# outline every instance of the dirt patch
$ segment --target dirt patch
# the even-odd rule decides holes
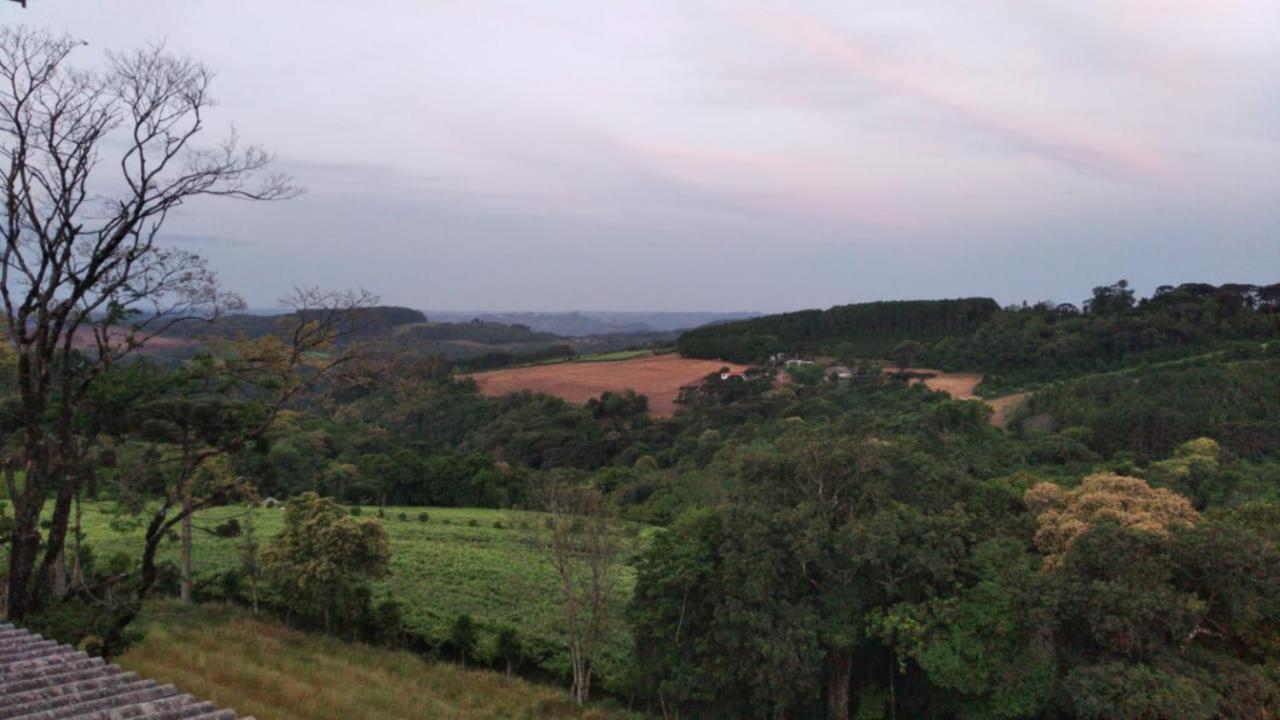
[[[954,399],[963,400],[982,399],[993,409],[991,420],[992,425],[1002,428],[1006,426],[1013,413],[1029,393],[1017,393],[990,399],[981,398],[974,392],[984,377],[979,373],[950,373],[928,368],[909,368],[907,372],[933,375],[914,382],[923,382],[929,389],[948,393]]]
[[[1002,428],[1006,427],[1014,412],[1030,394],[1024,392],[998,397],[987,401],[994,410],[991,421],[994,426]]]
[[[483,394],[492,397],[525,390],[552,395],[576,404],[582,404],[606,391],[621,391],[629,389],[648,397],[651,414],[657,417],[669,417],[675,414],[677,398],[681,387],[697,383],[705,376],[728,366],[733,372],[743,372],[747,366],[713,360],[690,359],[670,354],[626,360],[595,362],[574,362],[491,371],[467,376],[476,380]]]
[[[188,347],[196,344],[193,339],[159,335],[147,339],[144,346],[139,349],[143,352],[150,351],[169,350]],[[83,326],[78,328],[72,340],[72,345],[78,349],[89,349],[97,347],[97,342],[92,330]],[[114,347],[120,348],[125,345],[129,332],[128,328],[112,326],[107,332],[108,342]],[[141,339],[147,336],[145,332],[139,334]]]

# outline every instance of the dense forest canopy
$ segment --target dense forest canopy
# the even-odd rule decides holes
[[[679,339],[678,348],[685,356],[726,359],[741,362],[759,362],[776,352],[842,355],[883,356],[897,343],[908,338],[924,340],[971,333],[1000,310],[998,304],[989,298],[930,301],[888,301],[838,306],[825,310],[805,310],[710,326],[687,332]]]

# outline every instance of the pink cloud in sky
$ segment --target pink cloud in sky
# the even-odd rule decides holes
[[[729,6],[745,26],[768,38],[842,72],[851,73],[885,91],[917,98],[1014,143],[1024,151],[1082,172],[1117,179],[1169,183],[1177,179],[1178,173],[1174,162],[1146,137],[1107,126],[1105,118],[1083,123],[1078,116],[1068,120],[1033,111],[1016,113],[998,108],[989,98],[970,97],[961,90],[957,70],[916,58],[911,65],[882,58],[863,45],[859,45],[815,17],[774,5],[734,5]]]

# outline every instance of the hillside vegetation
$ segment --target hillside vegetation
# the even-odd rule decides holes
[[[631,715],[602,707],[579,708],[564,692],[483,670],[465,670],[453,664],[428,662],[410,653],[370,647],[290,629],[225,605],[184,606],[173,602],[159,602],[149,606],[141,623],[146,638],[118,660],[122,667],[262,720],[418,720],[430,718],[619,720]]]
[[[439,649],[447,644],[452,623],[461,615],[470,615],[478,625],[478,656],[482,661],[492,657],[497,633],[502,627],[515,629],[529,666],[555,676],[564,672],[568,662],[559,641],[556,577],[544,558],[531,546],[530,524],[544,521],[539,514],[492,510],[421,507],[387,507],[378,520],[387,531],[391,547],[390,573],[374,585],[375,602],[392,598],[400,607],[404,629],[419,646]],[[202,598],[250,602],[250,587],[242,575],[241,538],[221,537],[211,532],[197,532],[193,554],[197,594]],[[142,545],[133,527],[121,527],[107,505],[85,504],[83,524],[87,542],[102,564],[109,564],[113,555],[137,556]],[[210,531],[234,517],[241,527],[251,522],[260,541],[269,542],[283,529],[282,509],[226,507],[199,513],[195,526]],[[626,640],[617,627],[599,669],[606,688],[615,686],[621,676]],[[171,541],[161,549],[160,559],[171,567],[177,563],[179,547]],[[628,598],[635,576],[624,567],[620,599]],[[640,543],[642,527],[632,525],[624,530],[632,543]],[[281,601],[264,588],[261,600],[264,605],[281,605]]]
[[[777,352],[873,357],[885,356],[904,339],[927,340],[971,333],[1000,310],[997,302],[988,298],[968,298],[955,300],[889,301],[836,306],[826,310],[805,310],[703,327],[684,333],[678,341],[678,350],[688,357],[717,358],[747,363],[758,362]]]
[[[228,382],[220,346],[177,369],[144,361],[112,368],[83,405],[77,428],[93,451],[94,473],[78,491],[88,552],[73,553],[85,581],[27,625],[74,642],[91,641],[129,605],[147,571],[144,541],[156,515],[173,517],[187,493],[202,505],[194,520],[192,601],[233,601],[310,630],[412,651],[423,658],[502,668],[570,688],[584,700],[605,695],[682,717],[1061,718],[1065,720],[1258,718],[1280,714],[1275,627],[1280,627],[1280,471],[1278,357],[1274,304],[1262,290],[1173,288],[1140,302],[1121,285],[1098,288],[1084,309],[1042,305],[1006,309],[915,351],[979,369],[934,385],[966,394],[985,369],[988,382],[1037,385],[1006,429],[992,426],[989,405],[937,392],[880,362],[851,362],[847,373],[752,367],[722,375],[720,360],[675,359],[713,370],[681,387],[672,417],[653,417],[645,397],[623,390],[569,401],[524,389],[491,397],[452,364],[408,353],[376,352],[356,358],[281,413],[268,432],[233,447],[183,483],[152,460],[182,457],[183,442],[213,448],[227,430],[258,417],[273,385]],[[599,536],[622,540],[598,621],[605,639],[583,664],[582,624],[565,613],[574,598],[528,530],[560,531],[579,578]],[[180,525],[160,534],[158,578],[149,597],[179,594]],[[865,315],[835,351],[904,338],[908,323],[878,324]],[[634,360],[529,368],[560,374],[594,369],[613,382]],[[549,509],[549,489],[591,501],[560,510],[560,524],[524,508]],[[250,530],[262,547],[262,572],[252,576],[244,551]],[[266,495],[286,501],[286,509],[238,509]]]
[[[1096,288],[1081,304],[1044,302],[999,308],[991,299],[878,302],[780,314],[688,331],[678,341],[678,351],[687,356],[761,363],[774,353],[833,356],[849,363],[856,358],[888,357],[903,342],[920,343],[914,359],[925,365],[949,371],[983,373],[982,394],[1003,394],[1060,380],[1177,359],[1238,346],[1246,348],[1280,337],[1280,284],[1270,285],[1184,283],[1159,287],[1149,298],[1138,298],[1126,281]]]

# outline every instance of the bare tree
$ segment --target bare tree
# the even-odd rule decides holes
[[[254,340],[235,340],[195,367],[175,373],[182,377],[176,388],[136,409],[143,421],[160,419],[171,430],[137,462],[118,473],[117,496],[134,499],[135,506],[146,509],[147,518],[139,580],[133,602],[113,605],[114,622],[104,641],[104,653],[110,653],[156,583],[158,570],[156,558],[162,542],[176,525],[182,527],[181,576],[183,600],[189,600],[192,588],[192,533],[195,513],[239,499],[255,499],[254,484],[219,467],[222,459],[268,432],[285,409],[361,355],[357,346],[336,347],[348,337],[364,310],[378,301],[368,292],[335,292],[301,289],[285,300],[295,308],[285,319],[279,333]],[[157,475],[162,489],[158,504],[154,500]]]
[[[106,71],[94,73],[73,70],[67,59],[83,43],[24,28],[0,28],[0,236],[0,295],[7,338],[17,356],[17,440],[2,460],[5,479],[14,508],[7,582],[7,615],[17,619],[37,605],[63,552],[72,502],[85,474],[85,447],[74,431],[74,417],[94,381],[114,363],[178,321],[211,318],[240,301],[219,289],[214,275],[199,256],[157,242],[167,214],[195,197],[216,196],[258,200],[284,199],[300,192],[285,176],[264,174],[271,157],[260,149],[240,147],[234,133],[210,148],[195,145],[204,125],[211,72],[198,62],[172,56],[158,46],[111,57]],[[40,536],[40,518],[50,495],[54,503],[47,537]]]
[[[606,640],[617,602],[620,551],[616,518],[611,506],[595,488],[552,479],[532,491],[531,497],[534,509],[544,511],[547,516],[542,526],[533,525],[534,544],[554,570],[559,582],[561,617],[571,657],[573,698],[581,705],[588,699],[595,662]]]

